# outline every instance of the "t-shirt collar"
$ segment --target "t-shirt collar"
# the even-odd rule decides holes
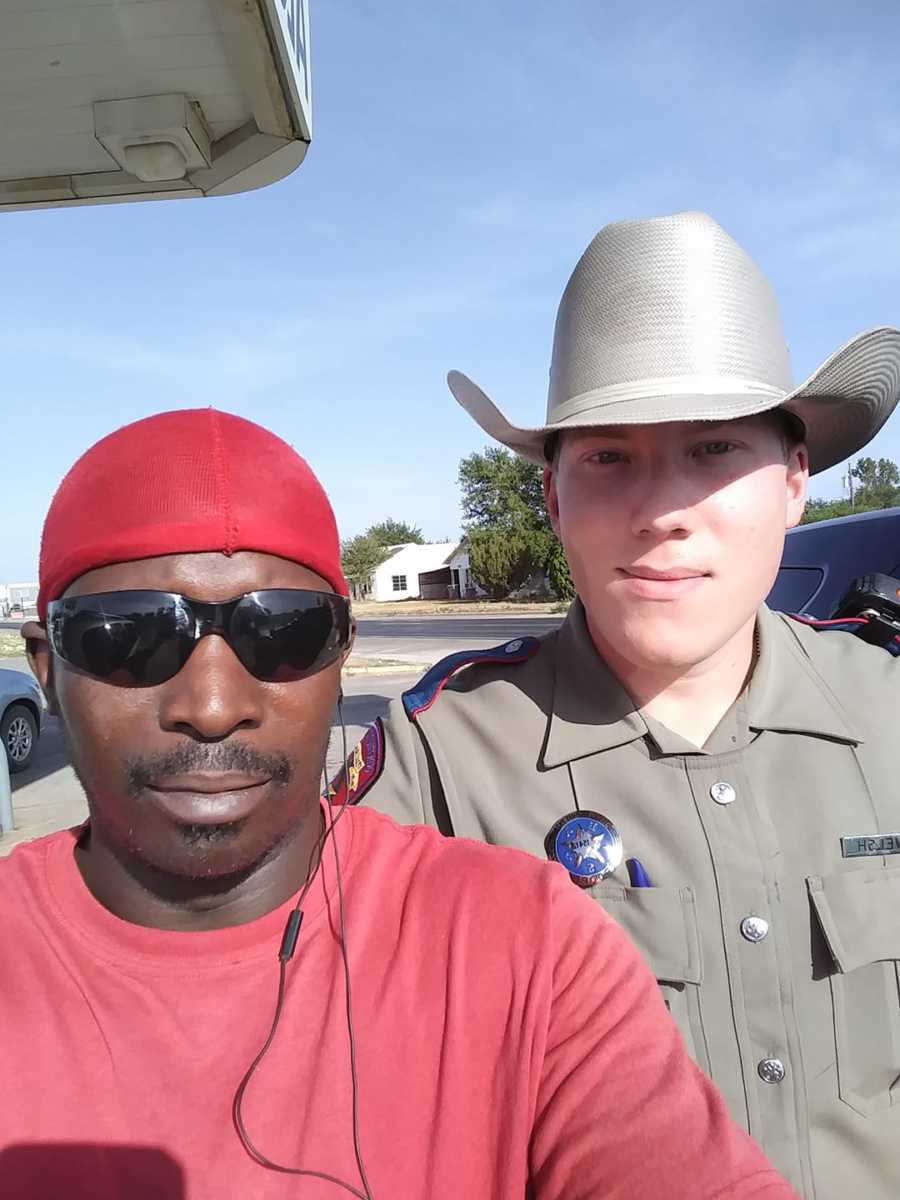
[[[234,965],[235,961],[260,959],[270,955],[275,964],[282,932],[297,895],[257,920],[219,930],[189,931],[159,930],[137,925],[115,916],[94,897],[83,880],[75,858],[75,848],[85,826],[68,831],[68,836],[48,840],[44,864],[48,895],[61,929],[78,938],[92,954],[113,964],[141,966],[147,969],[181,969],[187,974]],[[304,930],[308,929],[335,897],[334,849],[329,838],[314,882],[303,902]],[[345,886],[352,869],[352,820],[342,819],[334,830]]]

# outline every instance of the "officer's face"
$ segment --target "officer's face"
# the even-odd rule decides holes
[[[805,447],[787,447],[775,421],[765,415],[713,425],[687,422],[578,431],[564,434],[555,466],[545,471],[545,491],[552,522],[563,542],[576,588],[586,607],[591,631],[600,649],[615,648],[617,656],[637,666],[695,665],[715,654],[746,628],[773,585],[782,553],[785,531],[799,522],[805,501],[808,467]]]

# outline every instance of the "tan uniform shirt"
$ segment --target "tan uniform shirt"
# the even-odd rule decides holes
[[[760,656],[750,685],[701,751],[639,712],[593,648],[579,603],[525,664],[467,666],[413,724],[398,703],[386,721],[385,769],[364,800],[405,822],[434,824],[449,834],[520,847],[544,857],[544,837],[559,818],[579,808],[598,811],[616,824],[627,856],[639,857],[655,886],[632,888],[624,865],[590,891],[621,923],[648,959],[694,1057],[720,1087],[735,1118],[762,1144],[772,1161],[809,1200],[898,1200],[900,1187],[900,858],[878,853],[844,858],[841,837],[896,834],[898,840],[863,844],[865,850],[900,848],[899,660],[846,634],[816,632],[764,609],[759,618]]]

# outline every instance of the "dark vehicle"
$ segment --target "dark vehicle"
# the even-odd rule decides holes
[[[900,507],[863,513],[801,526],[788,533],[781,567],[767,603],[778,611],[808,614],[824,620],[831,617],[850,586],[859,577],[875,573],[896,577],[900,576]]]

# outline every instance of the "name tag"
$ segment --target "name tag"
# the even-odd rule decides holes
[[[900,833],[896,834],[879,834],[845,837],[841,837],[841,849],[843,858],[866,856],[875,856],[900,854]]]

